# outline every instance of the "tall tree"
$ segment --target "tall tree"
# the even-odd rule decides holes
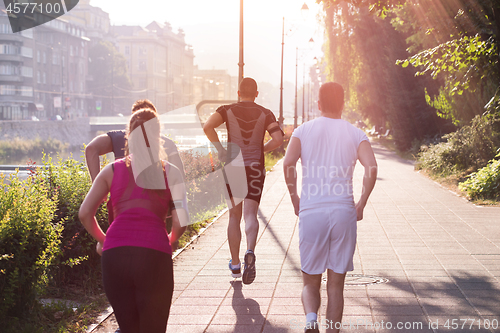
[[[378,128],[390,128],[400,150],[410,148],[414,140],[438,133],[443,122],[439,120],[432,108],[426,104],[424,92],[424,82],[430,79],[414,78],[415,69],[396,67],[396,60],[408,57],[406,41],[408,35],[395,29],[390,22],[370,13],[368,6],[356,7],[353,2],[332,3],[326,7],[326,28],[328,41],[325,53],[329,67],[329,78],[343,84],[347,92],[347,109],[357,110],[374,125]]]

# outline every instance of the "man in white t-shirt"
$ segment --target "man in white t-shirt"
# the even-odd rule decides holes
[[[353,270],[353,255],[355,250],[357,221],[363,219],[363,211],[369,196],[374,187],[377,175],[377,163],[369,141],[364,132],[341,118],[344,102],[344,90],[338,83],[329,82],[322,85],[319,91],[319,100],[318,105],[321,112],[321,117],[300,126],[293,132],[284,161],[285,178],[295,211],[299,218],[299,244],[303,282],[302,301],[306,317],[305,332],[319,332],[319,325],[317,321],[317,315],[321,299],[320,290],[322,273],[328,270],[328,280],[327,284],[328,300],[326,319],[323,323],[328,332],[339,332],[344,303],[343,291],[346,272]],[[354,203],[352,181],[353,172],[357,159],[364,166],[363,191],[358,202]],[[297,190],[296,163],[300,157],[302,166],[302,188],[300,198]]]

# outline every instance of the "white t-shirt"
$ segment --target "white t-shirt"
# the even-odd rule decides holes
[[[318,208],[336,203],[343,204],[354,204],[352,180],[354,168],[358,157],[357,151],[361,142],[368,139],[365,133],[344,120],[321,117],[306,123],[296,129],[291,136],[300,139],[301,145],[302,185],[300,204],[300,211]]]

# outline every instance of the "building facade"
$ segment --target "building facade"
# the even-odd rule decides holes
[[[0,120],[46,119],[60,115],[65,118],[72,118],[84,115],[86,106],[86,93],[87,53],[89,39],[85,35],[85,31],[81,26],[59,18],[46,23],[37,27],[13,34],[6,13],[0,11]]]
[[[185,43],[185,36],[183,31],[174,32],[168,23],[162,24],[155,21],[145,27],[135,26],[114,26],[113,30],[119,51],[125,56],[128,67],[128,72],[133,88],[129,95],[135,99],[146,98],[152,101],[161,114],[193,103],[193,63],[194,57],[192,47]]]

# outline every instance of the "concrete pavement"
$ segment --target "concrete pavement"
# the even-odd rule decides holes
[[[364,220],[358,223],[358,242],[354,258],[355,270],[349,273],[345,290],[344,332],[384,332],[393,331],[416,332],[500,332],[500,207],[478,207],[414,171],[412,163],[401,159],[383,147],[374,145],[379,167],[378,181],[366,208]],[[268,333],[303,332],[302,324],[304,317],[300,298],[302,286],[298,245],[298,220],[294,214],[283,177],[282,164],[280,163],[267,176],[259,214],[260,227],[256,253],[257,278],[252,285],[242,285],[241,280],[231,278],[227,265],[230,256],[226,235],[228,216],[227,212],[216,222],[188,249],[179,255],[174,262],[175,290],[167,332],[188,333],[214,332],[255,333]],[[111,317],[93,332],[113,332],[118,327]],[[355,173],[355,192],[360,193],[363,168],[358,164]],[[322,293],[322,305],[319,319],[323,321],[326,308],[326,293],[324,285]],[[242,258],[245,248],[243,239],[241,248]]]

